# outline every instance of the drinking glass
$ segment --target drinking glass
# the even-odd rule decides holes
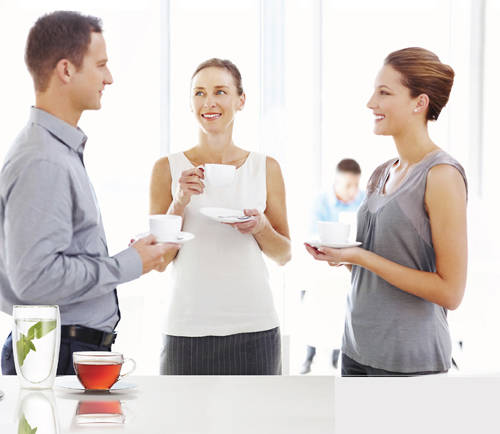
[[[18,428],[17,433],[29,434],[40,433],[46,433],[55,434],[59,433],[59,427],[57,414],[56,401],[53,390],[48,389],[44,390],[37,390],[21,389],[18,398],[17,426]]]
[[[22,388],[43,389],[52,388],[55,379],[59,357],[60,339],[60,314],[58,305],[48,306],[15,305],[13,309],[13,316],[14,322],[12,336],[15,367]]]

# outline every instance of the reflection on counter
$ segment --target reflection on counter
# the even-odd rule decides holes
[[[56,411],[56,401],[52,390],[32,390],[20,389],[18,404],[18,422],[17,426],[18,430],[18,434],[52,434],[59,433],[59,429]]]
[[[119,401],[79,401],[76,411],[75,418],[75,423],[78,425],[95,425],[99,426],[112,424],[116,425],[125,424],[125,416],[122,407],[122,403]]]

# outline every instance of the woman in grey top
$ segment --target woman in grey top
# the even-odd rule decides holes
[[[362,247],[335,249],[323,247],[316,249],[306,244],[307,251],[317,260],[327,261],[333,267],[344,263],[352,272],[352,290],[349,294],[343,344],[342,375],[412,375],[448,371],[451,361],[451,341],[446,317],[448,309],[456,309],[462,300],[466,283],[467,251],[466,218],[467,183],[463,167],[430,139],[426,122],[436,119],[448,100],[454,77],[452,68],[442,63],[436,55],[422,48],[408,48],[390,53],[376,79],[374,92],[367,105],[375,115],[374,134],[393,136],[398,157],[379,166],[369,180],[366,198],[358,212],[357,240],[363,242]]]

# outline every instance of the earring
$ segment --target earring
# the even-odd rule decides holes
[[[414,112],[418,112],[419,111],[417,107],[416,109],[415,107]]]

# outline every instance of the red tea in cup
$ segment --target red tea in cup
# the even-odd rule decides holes
[[[119,379],[122,363],[100,363],[96,361],[95,362],[89,361],[91,362],[77,363],[74,364],[76,374],[79,380],[86,389],[95,390],[107,390]]]
[[[122,377],[132,372],[135,368],[135,362],[131,359],[124,359],[122,353],[106,352],[90,352],[77,352],[73,353],[73,361],[75,372],[79,380],[86,390],[108,390]],[[126,373],[120,375],[122,366],[125,361],[129,361],[133,363],[132,369]]]

